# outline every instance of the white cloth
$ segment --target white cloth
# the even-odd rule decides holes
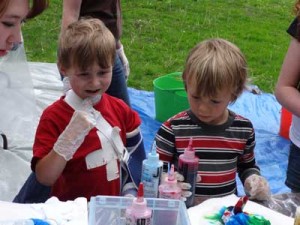
[[[15,221],[24,221],[30,219],[40,219],[45,221],[53,225],[88,225],[88,210],[87,199],[82,197],[78,198],[73,201],[68,201],[64,202],[60,201],[55,197],[52,197],[44,203],[32,204],[23,204],[8,202],[0,201],[0,224],[2,225],[11,224]]]
[[[215,198],[207,200],[200,204],[196,206],[192,207],[188,209],[188,214],[190,219],[191,225],[214,225],[204,218],[205,216],[214,214],[218,212],[224,206],[228,207],[229,206],[234,206],[239,199],[240,198],[233,194],[228,196],[219,198]],[[252,201],[248,200],[248,201],[243,209],[246,212],[253,214],[257,214],[263,216],[270,221],[272,225],[293,225],[294,220],[291,218],[256,203]]]

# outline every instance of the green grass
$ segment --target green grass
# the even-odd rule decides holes
[[[287,34],[286,30],[294,16],[292,13],[293,1],[283,0],[122,0],[123,16],[123,33],[122,40],[126,54],[130,63],[131,72],[127,86],[145,90],[153,90],[153,80],[162,75],[177,71],[182,71],[186,57],[190,49],[199,42],[207,38],[218,37],[224,38],[238,45],[247,58],[249,69],[249,75],[252,79],[254,84],[258,85],[265,92],[273,92],[284,56],[288,47],[290,38]],[[43,15],[27,23],[23,28],[23,33],[27,55],[29,61],[56,62],[57,39],[59,35],[62,6],[61,0],[51,0],[50,7]]]

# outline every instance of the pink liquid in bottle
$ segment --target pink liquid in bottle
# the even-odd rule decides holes
[[[192,186],[190,190],[193,194],[189,197],[187,197],[186,204],[187,207],[193,206],[194,202],[194,198],[196,185],[197,179],[197,174],[199,162],[199,158],[195,155],[195,150],[192,146],[192,142],[193,142],[192,138],[190,138],[188,146],[185,150],[184,153],[179,156],[178,167],[178,172],[182,175],[184,176],[184,182],[188,183]]]
[[[126,225],[151,225],[152,215],[152,211],[151,209],[147,207],[147,202],[145,198],[144,197],[144,192],[143,183],[140,183],[139,186],[137,197],[133,199],[132,205],[128,208],[127,207],[125,215],[126,219]]]
[[[180,199],[181,197],[181,193],[182,191],[180,187],[178,186],[176,176],[175,178],[174,166],[172,163],[171,168],[168,173],[168,175],[165,181],[162,181],[162,183],[159,187],[159,198],[174,199]]]

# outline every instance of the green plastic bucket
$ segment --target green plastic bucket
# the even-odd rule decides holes
[[[187,96],[181,76],[183,74],[180,72],[173,72],[175,73],[168,74],[157,78],[153,81],[154,89],[155,104],[156,120],[163,122],[179,112],[180,112],[189,108],[189,104],[187,98]]]

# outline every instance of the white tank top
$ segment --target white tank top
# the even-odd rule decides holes
[[[300,117],[298,117],[294,115],[292,117],[292,123],[290,129],[290,134],[289,132],[290,140],[298,147],[300,147]]]

